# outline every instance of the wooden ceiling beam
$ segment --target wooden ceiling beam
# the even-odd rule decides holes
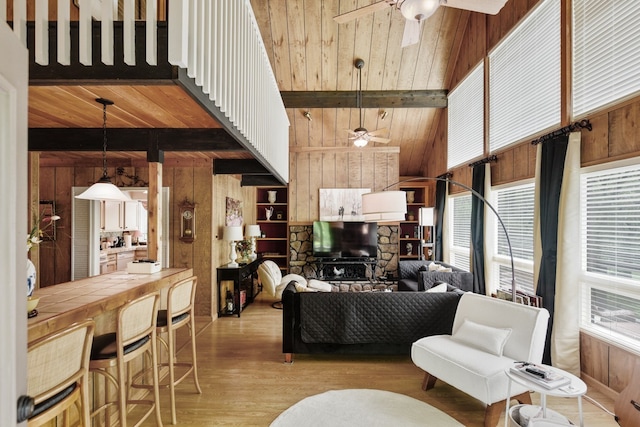
[[[144,151],[154,153],[154,158],[159,156],[159,152],[163,151],[167,152],[176,151],[184,152],[193,151],[246,151],[238,142],[223,129],[218,128],[210,129],[171,129],[149,128],[109,128],[107,132],[107,151]],[[29,141],[29,151],[102,151],[103,129],[75,128],[31,128],[28,135]]]
[[[214,161],[213,174],[215,175],[230,174],[267,175],[272,175],[264,166],[254,159],[220,159]]]
[[[392,90],[390,91],[362,91],[362,108],[447,108],[447,90]],[[281,95],[286,108],[357,108],[357,91],[282,91]]]

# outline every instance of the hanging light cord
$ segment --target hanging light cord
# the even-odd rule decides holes
[[[103,103],[103,160],[103,178],[108,177],[107,174],[107,162],[106,158],[107,144],[107,128],[106,124],[107,120],[107,112],[106,114],[107,106],[107,102]]]

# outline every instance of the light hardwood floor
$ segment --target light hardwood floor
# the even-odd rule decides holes
[[[281,311],[270,307],[271,301],[260,294],[254,303],[247,307],[240,317],[223,317],[210,324],[200,318],[197,346],[199,377],[203,395],[196,394],[192,381],[187,378],[177,389],[178,426],[268,426],[281,412],[305,397],[331,390],[353,388],[371,388],[391,391],[416,398],[444,411],[466,426],[483,426],[484,408],[480,403],[442,382],[437,382],[435,388],[426,393],[420,389],[423,372],[413,365],[409,356],[395,356],[391,357],[369,356],[352,357],[325,355],[295,355],[293,365],[284,364],[281,349]],[[583,403],[586,426],[600,427],[617,426],[612,416],[585,399]],[[576,399],[548,398],[549,407],[568,416],[574,423],[578,422]],[[165,425],[170,425],[168,390],[161,390],[161,411]],[[612,411],[614,403],[611,398],[590,388],[588,395]],[[177,357],[189,358],[189,352],[183,348]],[[539,395],[533,394],[534,403],[539,402]],[[148,421],[143,425],[152,426],[156,422]],[[499,426],[505,425],[502,417]]]

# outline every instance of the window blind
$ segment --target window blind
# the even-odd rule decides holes
[[[497,210],[508,232],[514,258],[530,261],[533,261],[533,224],[534,202],[534,183],[528,184],[495,191],[497,199]],[[507,239],[501,227],[497,227],[497,241],[498,245],[497,252],[500,255],[509,256]]]
[[[640,165],[634,165],[601,171],[585,173],[581,176],[581,224],[582,268],[583,278],[581,282],[581,326],[608,337],[616,342],[640,349],[640,303],[640,218]]]
[[[637,34],[637,25],[640,20],[640,2],[633,0],[604,1],[600,0],[573,0],[573,78],[572,82],[573,104],[573,115],[578,116],[640,91],[640,80],[637,75],[640,64],[640,40]]]
[[[480,63],[471,72],[448,96],[448,122],[447,165],[448,169],[452,168],[469,161],[474,158],[482,156],[484,152],[484,64]]]
[[[467,270],[470,270],[470,231],[471,209],[471,195],[463,195],[465,196],[451,197],[451,203],[452,207],[451,212],[453,226],[451,230],[452,236],[450,240],[452,244],[450,248],[450,261],[453,266]]]
[[[543,0],[489,55],[489,110],[489,144],[491,152],[545,129],[549,128],[560,123],[561,55],[560,0]]]

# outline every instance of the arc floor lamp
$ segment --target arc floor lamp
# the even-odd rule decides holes
[[[513,253],[509,236],[505,224],[495,208],[477,191],[466,185],[444,177],[415,177],[399,181],[389,185],[380,191],[368,193],[362,195],[362,207],[364,218],[366,222],[389,222],[405,220],[405,216],[407,212],[406,193],[400,190],[396,190],[386,191],[390,188],[405,182],[420,181],[440,181],[453,184],[463,188],[482,201],[495,215],[505,235],[508,247],[511,266],[511,280],[512,300],[516,303],[516,284]]]

